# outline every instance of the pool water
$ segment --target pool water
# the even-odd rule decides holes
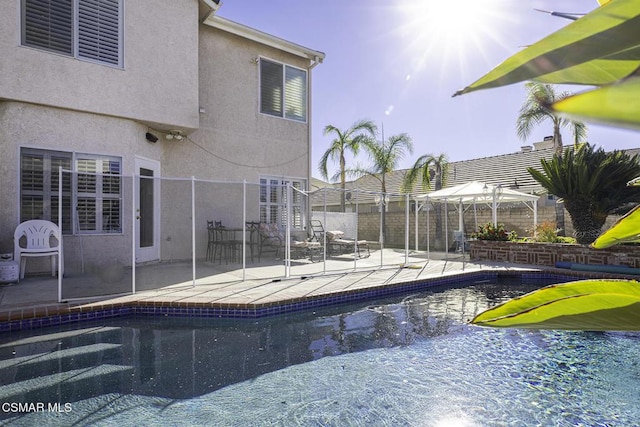
[[[40,330],[0,336],[0,402],[60,403],[51,410],[16,412],[12,406],[3,406],[0,422],[10,425],[81,425],[352,426],[636,426],[640,417],[640,334],[487,329],[468,325],[467,321],[479,312],[502,301],[541,286],[533,283],[464,283],[454,288],[437,288],[416,295],[257,321],[137,317],[121,319],[65,330]]]

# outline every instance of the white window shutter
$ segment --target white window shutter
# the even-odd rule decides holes
[[[73,53],[72,48],[73,20],[72,18],[73,4],[72,0],[24,0],[23,7],[23,16],[22,43],[27,46],[35,47],[70,55]]]
[[[282,65],[261,58],[260,65],[260,110],[262,113],[283,117],[283,112],[282,108],[283,104],[283,72]]]
[[[285,70],[285,117],[291,119],[301,121],[306,121],[307,109],[307,91],[306,72],[303,70],[287,66]]]
[[[120,44],[120,0],[78,0],[78,57],[116,65],[121,65]]]

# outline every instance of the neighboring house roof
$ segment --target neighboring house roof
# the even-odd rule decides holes
[[[217,15],[210,14],[204,19],[203,24],[237,35],[242,37],[280,50],[307,59],[314,65],[322,62],[326,56],[325,53],[311,49],[249,27],[221,17]]]
[[[311,177],[310,190],[310,191],[314,191],[319,189],[321,188],[332,187],[335,185],[333,184],[314,177]]]
[[[479,181],[495,185],[500,184],[505,187],[515,189],[521,192],[535,194],[542,194],[547,191],[526,171],[530,167],[542,171],[541,159],[551,159],[556,151],[552,148],[540,143],[536,145],[537,149],[531,149],[525,146],[520,152],[455,162],[450,162],[445,188],[451,187],[472,181]],[[357,189],[364,192],[381,192],[381,184],[379,179],[371,176],[365,176],[346,183],[347,191]],[[408,169],[390,172],[385,177],[387,192],[391,194],[401,194],[401,186]],[[340,203],[339,192],[328,192],[327,197],[327,205],[335,205]],[[374,197],[361,194],[358,199],[360,203],[372,203]],[[418,182],[414,193],[428,193],[434,189],[422,189]],[[315,196],[312,200],[313,205],[324,203],[324,197]],[[640,149],[623,150],[630,155],[640,154]],[[340,188],[340,183],[331,185],[336,189]],[[354,195],[350,201],[355,202]]]
[[[539,193],[543,191],[542,187],[535,181],[527,171],[528,166],[541,170],[540,158],[550,159],[554,153],[553,147],[535,150],[525,150],[515,153],[449,163],[449,171],[446,181],[445,188],[472,181],[481,181],[491,184],[501,184],[506,187],[518,185],[518,191],[529,193]],[[352,190],[356,189],[366,192],[381,192],[381,180],[371,176],[364,176],[355,180],[346,183],[346,188]],[[391,194],[401,194],[401,186],[408,169],[390,172],[385,178],[387,192]],[[331,192],[332,196],[327,196],[327,205],[339,204],[339,192]],[[414,193],[423,193],[433,191],[433,189],[423,189],[418,182]],[[360,194],[359,201],[363,203],[370,203],[372,198]],[[334,188],[339,188],[339,184],[333,184]],[[314,205],[320,200],[314,200]]]

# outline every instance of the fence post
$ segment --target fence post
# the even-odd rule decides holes
[[[247,183],[246,179],[243,179],[243,211],[242,230],[243,228],[242,235],[243,242],[242,249],[242,281],[244,282],[246,279],[246,229],[247,219],[246,212],[247,208],[246,204],[247,200]]]
[[[285,248],[285,277],[288,278],[290,277],[290,236],[291,208],[291,200],[292,194],[291,187],[291,183],[287,181],[286,188],[286,212],[285,219],[286,217]]]
[[[57,273],[58,273],[57,281],[58,285],[58,302],[61,303],[62,301],[62,276],[61,272],[63,268],[63,261],[64,263],[63,253],[64,249],[63,244],[62,206],[62,187],[63,179],[62,166],[59,166],[58,175],[58,224],[60,235],[60,242],[58,242],[59,247],[58,258],[58,269]]]
[[[444,217],[445,229],[445,260],[448,260],[448,254],[449,250],[448,241],[448,201],[449,200],[445,199],[445,213]]]
[[[429,198],[427,197],[425,202],[426,214],[426,218],[427,232],[426,236],[427,254],[427,260],[430,260],[430,222],[429,207],[428,202],[429,204]]]
[[[383,259],[384,245],[384,216],[385,214],[384,210],[386,207],[384,201],[385,194],[381,192],[380,213],[380,230],[379,234],[380,248],[380,267],[382,267],[384,263]]]
[[[405,217],[405,265],[409,264],[408,263],[409,251],[409,222],[410,208],[409,204],[410,198],[409,200],[409,195],[407,192],[406,196]]]
[[[325,186],[323,189],[323,197],[324,201],[323,212],[323,229],[324,231],[323,236],[323,274],[326,274],[326,269],[327,267],[326,263],[327,257],[327,235],[326,230],[324,230],[327,225],[327,203],[326,199],[328,190]]]
[[[192,221],[191,219],[192,235],[192,287],[196,287],[196,245],[195,222],[195,178],[193,175],[191,178],[191,213]]]
[[[136,177],[135,172],[132,175],[132,180],[131,221],[131,236],[132,240],[131,244],[132,256],[132,294],[136,294],[136,225],[137,221],[136,214]]]

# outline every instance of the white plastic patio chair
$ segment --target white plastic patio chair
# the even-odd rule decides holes
[[[55,276],[56,268],[56,256],[57,256],[60,274],[63,275],[63,261],[62,238],[59,227],[55,224],[46,220],[28,220],[18,225],[14,234],[14,259],[20,263],[20,279],[24,278],[26,267],[26,260],[30,257],[42,257],[46,256],[51,257],[51,266],[52,276]]]

